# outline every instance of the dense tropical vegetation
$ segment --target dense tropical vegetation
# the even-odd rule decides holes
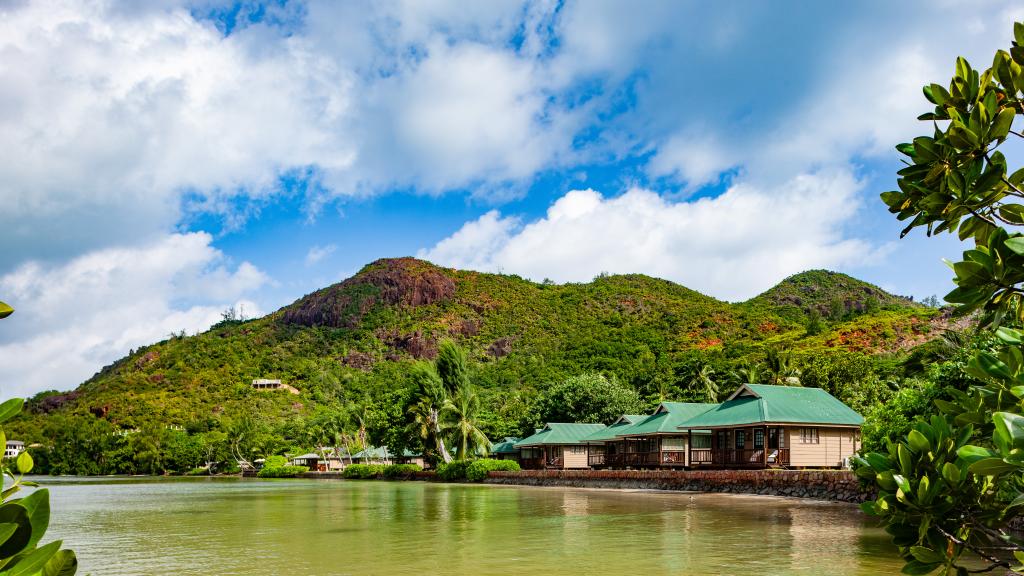
[[[547,421],[610,421],[622,413],[648,412],[663,400],[715,401],[747,381],[823,387],[866,414],[891,397],[923,391],[940,353],[927,343],[959,325],[944,311],[915,303],[843,274],[815,271],[795,275],[750,301],[737,304],[721,302],[672,283],[639,275],[601,276],[588,284],[538,284],[513,276],[451,270],[408,258],[377,261],[346,281],[314,293],[262,319],[245,320],[227,311],[222,322],[196,336],[173,335],[165,341],[133,351],[71,392],[42,392],[26,402],[26,413],[10,423],[17,438],[39,445],[31,450],[39,470],[60,474],[163,473],[219,473],[237,471],[238,463],[288,453],[353,454],[368,446],[387,446],[391,452],[421,451],[433,462],[447,462],[485,455],[490,440],[527,435]],[[249,385],[254,378],[278,378],[302,392],[259,391]],[[820,329],[808,330],[809,321],[816,318]],[[899,432],[879,425],[878,432]]]
[[[974,349],[960,359],[962,370],[936,374],[934,385],[921,389],[921,398],[899,398],[900,403],[932,414],[913,423],[911,430],[858,459],[857,472],[878,489],[878,499],[864,505],[865,510],[882,518],[906,561],[905,574],[926,574],[937,570],[959,574],[997,570],[1019,572],[1024,561],[1024,540],[1012,528],[1024,513],[1024,332],[1019,328],[1024,320],[1024,237],[1019,230],[1024,224],[1024,168],[1011,171],[1001,149],[1011,139],[1024,138],[1013,126],[1017,116],[1024,113],[1024,23],[1016,23],[1010,51],[998,50],[989,69],[977,71],[964,58],[958,58],[949,87],[932,83],[923,90],[933,109],[919,117],[933,125],[931,133],[897,147],[908,159],[899,174],[899,190],[882,194],[882,199],[899,219],[910,221],[903,234],[923,225],[929,234],[949,232],[974,243],[952,267],[956,287],[945,299],[960,305],[960,313],[977,313],[986,332],[974,339]],[[933,400],[934,409],[922,400]]]

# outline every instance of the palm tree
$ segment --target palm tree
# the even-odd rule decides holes
[[[450,423],[450,428],[456,448],[456,458],[461,461],[474,456],[485,456],[489,453],[490,442],[487,437],[479,428],[480,399],[470,383],[466,382],[459,387],[448,401],[445,408],[445,415]]]
[[[469,385],[469,375],[468,360],[464,351],[450,339],[445,339],[439,344],[438,356],[435,362],[435,370],[448,394],[453,394],[465,385]]]
[[[411,372],[411,377],[417,388],[416,400],[409,409],[409,413],[412,417],[412,429],[418,436],[424,440],[424,447],[428,449],[435,448],[445,464],[451,462],[452,458],[447,449],[443,438],[447,427],[442,417],[442,412],[449,403],[448,392],[433,366],[424,362],[419,362],[413,365]]]
[[[790,351],[780,351],[779,349],[771,348],[766,353],[765,365],[769,378],[769,383],[775,385],[788,385],[799,386],[801,372],[794,364]]]
[[[702,363],[695,366],[691,369],[688,385],[691,390],[700,392],[706,402],[714,403],[718,401],[719,386],[714,379],[715,373],[713,368],[708,363]]]
[[[729,377],[733,384],[740,386],[743,384],[754,383],[758,383],[760,378],[760,369],[758,365],[747,363],[738,369],[731,371]]]

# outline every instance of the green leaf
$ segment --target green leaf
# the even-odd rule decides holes
[[[9,316],[14,312],[13,308],[4,302],[0,301],[0,319],[5,318]]]
[[[874,452],[864,456],[864,458],[873,469],[879,472],[890,470],[891,466],[890,462],[887,456]]]
[[[6,542],[17,530],[20,526],[18,524],[10,523],[0,523],[0,543]]]
[[[42,576],[74,576],[77,570],[78,562],[75,553],[70,550],[60,550],[47,562],[43,569]]]
[[[905,444],[901,443],[897,445],[897,455],[899,464],[900,472],[905,475],[908,475],[912,473],[912,455],[908,447]]]
[[[0,558],[11,558],[26,548],[32,536],[32,529],[27,509],[17,503],[9,502],[0,506],[0,523],[16,524],[18,528],[15,533],[0,545]]]
[[[923,453],[930,451],[930,442],[924,434],[917,430],[911,430],[908,436],[908,441],[910,445],[916,452]]]
[[[50,516],[50,510],[48,489],[40,489],[17,501],[17,502],[27,509],[32,529],[32,536],[28,546],[30,547],[37,545],[44,535],[48,527]]]
[[[1024,224],[1024,205],[1018,204],[1007,204],[999,206],[998,210],[1000,217],[1014,224],[1020,225]]]
[[[1002,109],[996,117],[989,132],[990,139],[1004,139],[1008,134],[1015,116],[1015,111],[1011,108],[1007,107]]]
[[[1004,242],[1005,246],[1015,253],[1019,255],[1024,255],[1024,236],[1017,236],[1009,238]]]
[[[985,266],[978,262],[970,261],[961,261],[953,264],[953,269],[957,276],[958,284],[962,285],[966,283],[972,285],[987,283],[992,280],[992,274]]]
[[[970,465],[968,469],[971,473],[982,476],[996,476],[1013,471],[1018,470],[1019,467],[1005,462],[1002,458],[986,458],[977,461]]]
[[[969,445],[960,448],[957,452],[958,456],[969,463],[975,462],[981,459],[994,457],[998,455],[989,449],[977,446]]]
[[[19,398],[12,398],[0,404],[0,423],[7,421],[12,417],[20,413],[23,404],[23,400]]]
[[[926,564],[915,559],[908,562],[904,566],[900,573],[915,576],[929,574],[941,566],[939,563],[932,563]]]
[[[929,548],[922,546],[911,546],[910,551],[914,558],[923,563],[928,564],[936,564],[945,562],[945,556]]]
[[[992,420],[996,428],[996,432],[1003,436],[1007,443],[1016,448],[1024,448],[1024,417],[1013,413],[1005,412],[997,412],[992,415]]]
[[[970,365],[979,369],[986,375],[997,380],[1013,380],[1013,375],[1007,365],[994,355],[986,352],[978,353],[970,362]]]
[[[21,559],[11,568],[4,572],[5,576],[30,576],[37,575],[58,551],[62,543],[61,541],[55,541],[34,550],[30,553]]]
[[[911,490],[911,486],[909,481],[903,475],[894,474],[893,479],[898,487],[905,493],[909,493]]]
[[[889,191],[880,194],[882,201],[887,205],[891,207],[896,206],[902,202],[903,194],[899,192],[895,191]]]
[[[957,486],[960,482],[960,475],[961,473],[959,467],[955,464],[951,462],[946,462],[942,468],[942,475],[946,482],[952,486]]]
[[[34,464],[31,455],[26,451],[22,451],[18,456],[16,461],[17,467],[20,473],[25,474],[29,473],[32,469]]]
[[[996,336],[1003,342],[1009,344],[1020,344],[1024,338],[1024,334],[1019,330],[1012,329],[1005,327],[998,327],[995,332]]]

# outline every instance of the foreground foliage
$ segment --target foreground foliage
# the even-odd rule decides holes
[[[38,487],[35,483],[23,480],[23,475],[32,471],[34,462],[28,452],[23,452],[12,462],[4,461],[0,466],[0,475],[5,475],[1,497],[3,502],[0,506],[0,574],[7,576],[71,576],[77,572],[77,559],[73,551],[61,548],[62,541],[54,541],[44,545],[40,545],[48,526],[50,517],[49,490],[39,488],[24,498],[11,498],[24,487]],[[0,423],[7,421],[21,410],[23,401],[19,399],[13,399],[0,404]],[[0,429],[0,446],[6,445],[6,437]]]
[[[903,573],[924,574],[939,570],[961,574],[999,569],[1020,570],[1024,557],[1024,542],[1008,526],[1024,513],[1024,336],[1015,328],[1024,318],[1021,296],[1024,279],[1024,235],[1017,231],[1024,223],[1024,168],[1011,173],[999,148],[1010,137],[1024,137],[1012,128],[1017,115],[1024,114],[1024,24],[1017,23],[1011,50],[997,52],[991,68],[979,72],[961,57],[948,88],[934,83],[924,88],[925,96],[936,107],[919,118],[934,123],[934,132],[897,148],[909,158],[908,166],[900,171],[899,189],[881,196],[900,220],[911,220],[904,232],[925,225],[929,234],[948,231],[975,242],[962,261],[952,264],[957,286],[945,299],[960,305],[960,312],[980,312],[983,325],[994,331],[994,346],[976,351],[965,366],[973,384],[963,389],[952,382],[934,402],[941,412],[916,423],[905,437],[887,442],[886,451],[868,453],[857,460],[857,473],[878,488],[878,499],[865,504],[863,509],[882,518],[907,562]],[[983,568],[969,568],[964,555],[982,559]]]

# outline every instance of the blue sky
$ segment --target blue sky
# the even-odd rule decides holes
[[[638,272],[664,277],[725,300],[745,300],[799,270],[837,269],[917,298],[947,292],[950,275],[940,259],[956,257],[961,247],[953,237],[897,239],[901,227],[878,202],[878,193],[893,188],[899,163],[892,146],[928,129],[913,119],[926,108],[919,86],[948,78],[957,54],[983,66],[1009,39],[1022,10],[999,2],[730,3],[682,2],[334,2],[280,0],[266,3],[166,2],[0,2],[0,201],[0,296],[19,311],[0,327],[0,396],[72,388],[105,364],[171,332],[203,330],[232,304],[258,316],[348,276],[378,257],[416,255],[449,266],[517,274],[537,280],[586,281],[601,272]]]

